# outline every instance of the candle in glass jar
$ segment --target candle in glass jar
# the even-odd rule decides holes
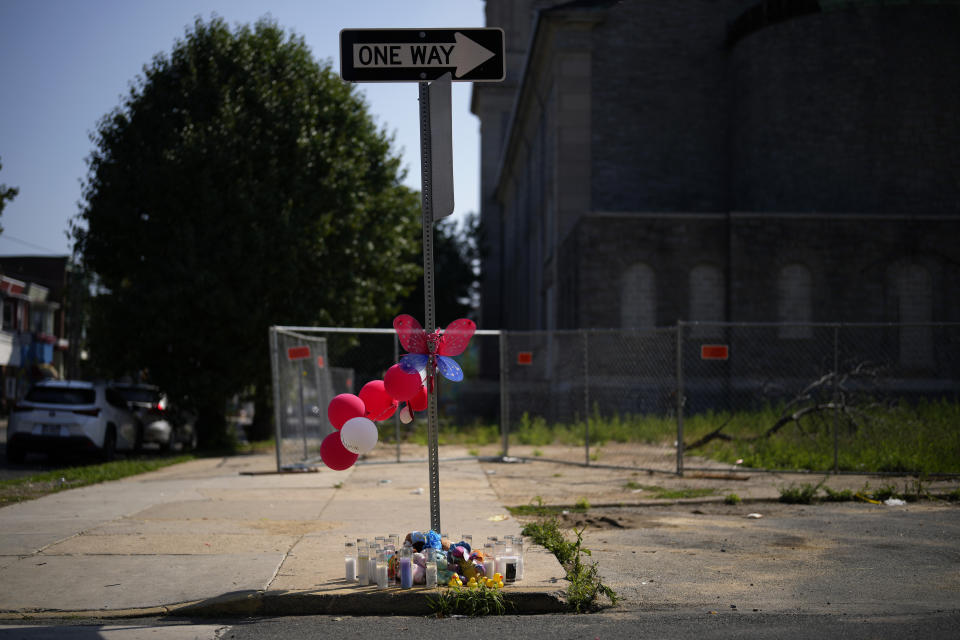
[[[355,545],[349,542],[345,544],[344,558],[345,560],[345,579],[351,582],[357,580],[357,576],[356,559],[354,555]]]
[[[357,578],[360,585],[368,585],[370,577],[368,573],[368,548],[366,540],[360,538],[358,541],[357,572]]]
[[[413,583],[412,558],[412,548],[406,544],[401,551],[400,555],[399,566],[401,580],[400,580],[402,588],[411,588]]]
[[[437,579],[438,571],[436,562],[433,560],[428,560],[426,564],[425,576],[426,586],[433,587],[437,585]]]
[[[384,589],[388,587],[388,560],[384,551],[381,551],[377,557],[377,564],[376,568],[377,584],[378,588]]]

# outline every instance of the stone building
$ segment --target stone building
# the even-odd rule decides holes
[[[531,330],[667,326],[679,320],[749,322],[895,322],[960,321],[960,4],[951,0],[573,0],[486,0],[487,25],[504,28],[508,53],[506,82],[474,85],[471,108],[481,121],[481,218],[487,235],[480,327]],[[913,357],[922,365],[936,348],[928,335],[912,333]],[[780,338],[803,338],[807,329],[787,326]]]

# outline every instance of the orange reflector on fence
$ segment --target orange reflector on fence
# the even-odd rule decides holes
[[[727,360],[729,356],[729,349],[728,345],[705,345],[701,345],[701,359],[706,360]]]
[[[517,353],[517,365],[532,365],[532,361],[533,355],[531,351],[522,351]]]

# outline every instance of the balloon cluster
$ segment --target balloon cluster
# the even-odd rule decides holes
[[[427,410],[427,391],[419,374],[404,372],[399,365],[393,365],[386,373],[383,380],[373,380],[363,386],[358,395],[346,393],[335,396],[328,405],[328,419],[335,430],[322,441],[320,448],[321,459],[332,470],[344,470],[352,466],[362,453],[370,451],[378,442],[378,431],[375,423],[390,419],[400,407],[402,420],[409,423],[413,412]]]
[[[455,382],[463,379],[463,371],[453,358],[463,353],[476,329],[475,322],[464,318],[453,321],[444,331],[434,330],[428,335],[418,321],[410,315],[402,314],[394,318],[394,327],[401,345],[409,352],[386,372],[383,379],[369,382],[360,390],[359,395],[341,394],[333,398],[328,406],[328,417],[335,430],[322,441],[320,451],[322,460],[330,469],[343,470],[353,465],[361,454],[370,450],[377,444],[378,434],[375,422],[387,420],[400,410],[400,419],[405,425],[413,420],[413,412],[427,410],[428,394],[434,392],[434,371]]]

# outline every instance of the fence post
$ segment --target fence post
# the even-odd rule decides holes
[[[585,428],[585,465],[590,466],[590,410],[589,389],[590,385],[589,374],[589,352],[588,343],[589,335],[586,330],[582,330],[583,340],[584,380],[584,406]]]
[[[508,380],[507,333],[505,330],[501,330],[498,336],[499,355],[500,365],[500,423],[502,443],[502,456],[508,456],[509,412]]]
[[[684,430],[683,419],[685,399],[684,394],[683,361],[683,321],[678,320],[676,328],[677,341],[676,342],[676,376],[677,388],[676,392],[677,430],[677,451],[676,472],[681,478],[684,474]]]
[[[281,413],[280,401],[278,347],[278,334],[276,326],[271,326],[269,330],[269,340],[271,356],[272,380],[273,388],[276,450],[277,472],[282,470],[281,450],[282,446]]]
[[[840,325],[834,325],[834,341],[833,350],[834,354],[833,373],[833,413],[834,459],[833,469],[835,474],[839,471],[838,455],[839,445],[839,387],[838,383],[839,375],[839,339]]]

